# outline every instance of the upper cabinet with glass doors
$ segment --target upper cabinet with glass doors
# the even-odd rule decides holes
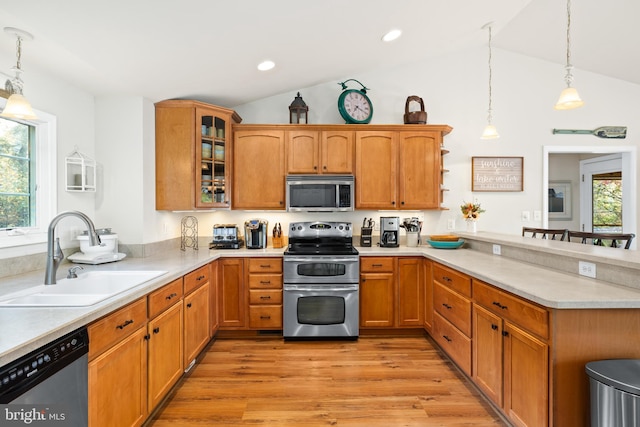
[[[231,141],[232,123],[241,123],[241,118],[232,110],[196,101],[186,100],[167,100],[155,104],[156,110],[156,210],[182,210],[224,208],[230,207],[231,151],[230,147]]]

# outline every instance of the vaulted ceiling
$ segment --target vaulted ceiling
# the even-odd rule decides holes
[[[566,2],[562,0],[327,0],[311,2],[288,0],[120,0],[98,1],[74,0],[22,0],[0,3],[0,27],[16,27],[31,33],[35,40],[23,43],[22,62],[27,96],[29,71],[53,74],[96,95],[111,94],[141,95],[153,101],[169,98],[194,98],[231,107],[262,98],[389,66],[413,62],[469,48],[487,46],[487,31],[481,27],[493,21],[493,46],[560,64],[565,63],[566,35]],[[640,24],[640,3],[636,0],[573,0],[572,5],[572,61],[577,70],[585,70],[640,84]],[[10,74],[15,61],[15,38],[3,32],[0,36],[0,72]],[[390,43],[382,43],[381,36],[393,27],[403,29],[402,38]],[[257,71],[256,64],[265,59],[273,60],[277,67],[267,72]],[[559,66],[559,80],[564,75]]]

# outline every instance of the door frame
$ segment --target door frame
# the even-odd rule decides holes
[[[634,146],[543,146],[542,207],[542,227],[547,229],[549,220],[548,216],[549,160],[549,154],[573,153],[598,154],[622,154],[623,188],[636,188],[637,178],[637,148]],[[624,228],[630,230],[637,230],[637,196],[635,191],[630,191],[628,203],[630,204],[629,224]],[[631,247],[635,249],[636,243],[634,239]]]

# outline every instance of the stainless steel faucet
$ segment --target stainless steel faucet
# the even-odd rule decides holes
[[[59,243],[59,238],[55,238],[55,227],[61,219],[67,216],[74,216],[81,219],[87,225],[90,246],[97,246],[101,244],[100,239],[96,231],[93,223],[89,217],[83,213],[78,211],[67,211],[61,213],[54,217],[49,225],[48,230],[47,255],[45,278],[44,284],[49,285],[56,284],[56,274],[59,264],[65,259]]]

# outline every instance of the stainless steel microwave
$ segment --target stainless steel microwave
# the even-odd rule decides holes
[[[331,212],[354,211],[354,177],[350,175],[288,175],[286,182],[286,199],[287,211],[294,212]]]

